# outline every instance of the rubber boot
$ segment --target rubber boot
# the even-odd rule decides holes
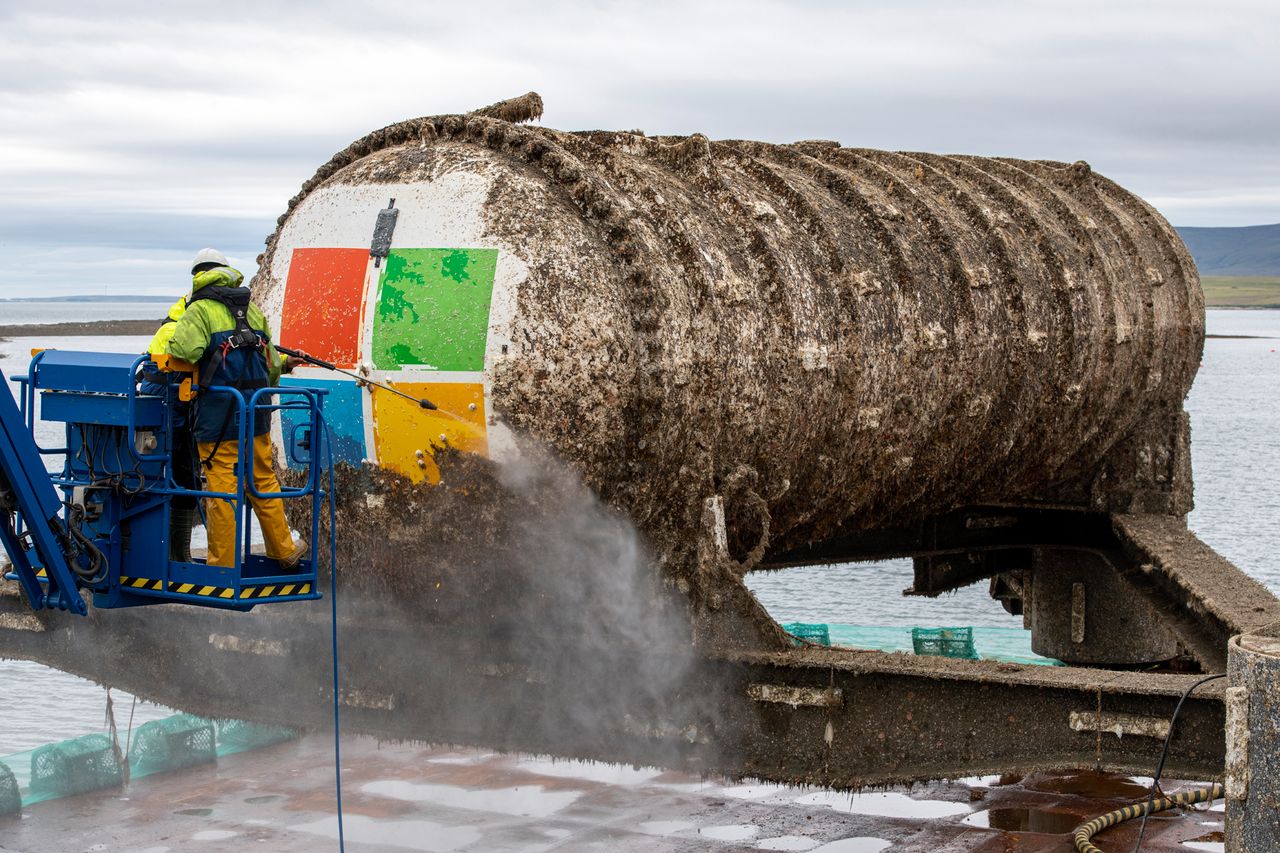
[[[278,561],[283,571],[294,572],[298,567],[301,561],[306,557],[309,552],[309,545],[306,541],[298,542],[293,552],[287,557],[283,558]]]
[[[191,538],[196,516],[196,508],[182,508],[170,507],[169,556],[170,561],[190,563],[192,560],[190,549]]]

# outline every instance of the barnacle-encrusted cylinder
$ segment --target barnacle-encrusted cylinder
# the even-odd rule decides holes
[[[647,137],[637,132],[567,133],[474,114],[414,119],[377,131],[339,154],[304,185],[270,239],[255,286],[280,340],[430,399],[450,414],[434,416],[384,392],[338,383],[331,402],[342,458],[375,462],[415,478],[434,478],[433,451],[442,443],[512,461],[532,442],[551,447],[598,492],[654,536],[699,522],[705,497],[724,494],[732,541],[749,547],[766,523],[773,548],[820,539],[834,530],[905,523],[964,504],[1021,502],[1088,494],[1107,453],[1151,417],[1179,418],[1203,344],[1203,303],[1194,264],[1174,231],[1150,206],[1085,165],[856,149],[821,140],[791,144]],[[369,256],[379,213],[394,229],[386,255]],[[333,379],[330,374],[302,372],[298,381]]]

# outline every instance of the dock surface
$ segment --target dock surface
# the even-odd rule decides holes
[[[659,770],[476,751],[379,744],[371,738],[344,738],[344,799],[347,846],[352,853],[518,851],[815,851],[819,853],[873,853],[877,851],[1043,853],[1073,850],[1067,834],[1077,823],[1142,796],[1140,784],[1123,777],[1088,774],[1034,774],[1023,779],[988,777],[853,794],[820,789],[733,782]],[[0,850],[33,853],[213,851],[317,851],[337,848],[331,741],[320,735],[220,759],[217,765],[138,779],[126,789],[45,802],[26,809],[22,818],[0,819]],[[1222,811],[1198,810],[1179,817],[1153,819],[1143,848],[1148,851],[1221,850]],[[1130,849],[1135,829],[1123,827],[1103,836],[1110,849]]]

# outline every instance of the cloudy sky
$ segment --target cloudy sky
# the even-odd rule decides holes
[[[1176,225],[1244,225],[1280,222],[1280,3],[1268,0],[998,2],[738,0],[734,2],[400,2],[41,2],[0,0],[0,296],[85,293],[174,293],[187,286],[189,257],[203,245],[219,246],[251,274],[255,257],[290,195],[334,152],[372,129],[412,116],[463,111],[533,89],[544,95],[547,125],[566,129],[617,128],[779,141],[826,137],[857,146],[1087,161],[1151,201]]]

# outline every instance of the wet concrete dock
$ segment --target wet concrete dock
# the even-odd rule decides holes
[[[944,853],[1068,853],[1073,849],[1067,833],[1081,821],[1142,797],[1143,788],[1124,777],[1087,774],[1035,774],[1024,779],[987,777],[858,794],[701,778],[682,773],[522,756],[380,744],[368,738],[344,739],[344,799],[348,850],[368,853],[474,851],[717,851],[778,850],[823,853],[876,853],[881,850]],[[26,809],[21,819],[0,819],[0,851],[80,853],[260,850],[309,851],[336,849],[331,741],[319,736],[220,759],[218,765],[138,779],[126,790],[45,802]],[[1220,808],[1152,819],[1144,851],[1221,850],[1222,812]],[[1131,849],[1135,830],[1123,827],[1102,836],[1104,849]]]

